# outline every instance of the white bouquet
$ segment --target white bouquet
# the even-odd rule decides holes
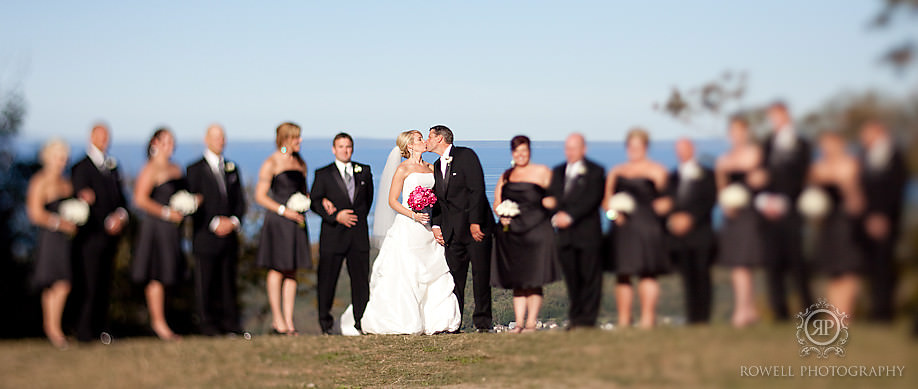
[[[518,216],[521,212],[518,203],[511,200],[503,200],[495,209],[496,213],[501,217],[512,218]],[[509,225],[504,225],[503,229],[505,232],[509,230]]]
[[[296,192],[289,197],[286,203],[285,207],[299,213],[304,213],[310,208],[311,204],[311,199],[302,193]]]
[[[185,216],[193,214],[198,209],[198,202],[195,196],[186,190],[179,190],[170,197],[169,202],[169,208],[175,210]]]
[[[59,216],[63,219],[78,226],[84,225],[88,220],[90,209],[88,204],[84,201],[80,199],[68,199],[61,202],[59,206]]]
[[[823,217],[829,212],[831,205],[831,200],[824,190],[817,187],[807,187],[798,199],[797,207],[803,216],[814,219],[819,219]]]
[[[510,218],[518,216],[520,213],[519,205],[515,202],[511,200],[503,200],[496,208],[496,212],[499,216],[504,217],[510,217]]]
[[[626,192],[620,192],[613,195],[609,200],[607,207],[606,217],[611,220],[617,219],[619,214],[628,214],[634,212],[636,205],[635,199],[631,195]]]
[[[748,205],[750,201],[750,193],[743,185],[736,183],[727,186],[721,191],[718,197],[718,201],[721,207],[725,209],[736,209],[744,207]]]

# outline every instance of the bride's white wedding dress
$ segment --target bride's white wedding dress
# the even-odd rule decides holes
[[[457,330],[462,322],[457,299],[453,292],[454,282],[445,259],[444,248],[435,241],[429,226],[423,225],[399,213],[386,234],[373,266],[370,281],[370,298],[361,322],[362,331],[369,334],[432,334],[440,332]],[[434,173],[410,173],[405,179],[402,192],[402,204],[406,206],[408,195],[418,186],[432,188],[434,184]],[[359,335],[354,326],[353,309],[350,305],[341,317],[342,335]]]

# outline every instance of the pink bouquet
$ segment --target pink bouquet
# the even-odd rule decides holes
[[[422,211],[436,203],[437,199],[435,195],[431,189],[422,186],[418,186],[410,193],[407,202],[410,208],[415,211]]]

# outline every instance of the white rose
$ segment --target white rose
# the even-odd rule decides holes
[[[496,208],[496,212],[499,216],[504,217],[517,217],[520,213],[519,205],[515,202],[511,200],[503,200]]]
[[[296,212],[303,213],[307,211],[311,205],[311,199],[302,193],[296,192],[289,197],[286,203],[286,208],[290,209]]]
[[[81,199],[67,199],[60,203],[59,210],[59,214],[61,218],[78,226],[82,226],[87,222],[90,211],[89,205]]]
[[[362,166],[358,164],[354,164],[354,168],[353,169],[354,173],[359,173],[363,171]]]
[[[629,194],[625,192],[620,192],[613,195],[610,199],[608,205],[608,209],[614,211],[621,213],[633,213],[636,207],[636,203],[634,198]]]
[[[729,185],[722,190],[721,191],[718,197],[718,201],[721,207],[725,209],[736,209],[744,207],[749,204],[750,198],[750,193],[743,185],[736,183]]]
[[[193,214],[198,209],[198,203],[195,196],[186,190],[179,190],[169,198],[169,208],[175,210],[185,216]]]
[[[230,161],[227,161],[225,164],[224,169],[226,173],[230,173],[234,171],[235,171],[236,167],[234,163]]]
[[[799,211],[806,217],[814,219],[819,219],[825,216],[830,210],[832,201],[825,191],[817,187],[808,187],[801,195],[798,200],[797,206]]]

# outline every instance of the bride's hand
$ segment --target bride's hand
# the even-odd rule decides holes
[[[422,213],[412,212],[412,219],[417,222],[422,224],[426,224],[429,220],[429,215],[425,213]]]
[[[304,215],[292,210],[288,208],[284,210],[284,214],[283,215],[284,217],[297,223],[303,223],[305,220]]]

